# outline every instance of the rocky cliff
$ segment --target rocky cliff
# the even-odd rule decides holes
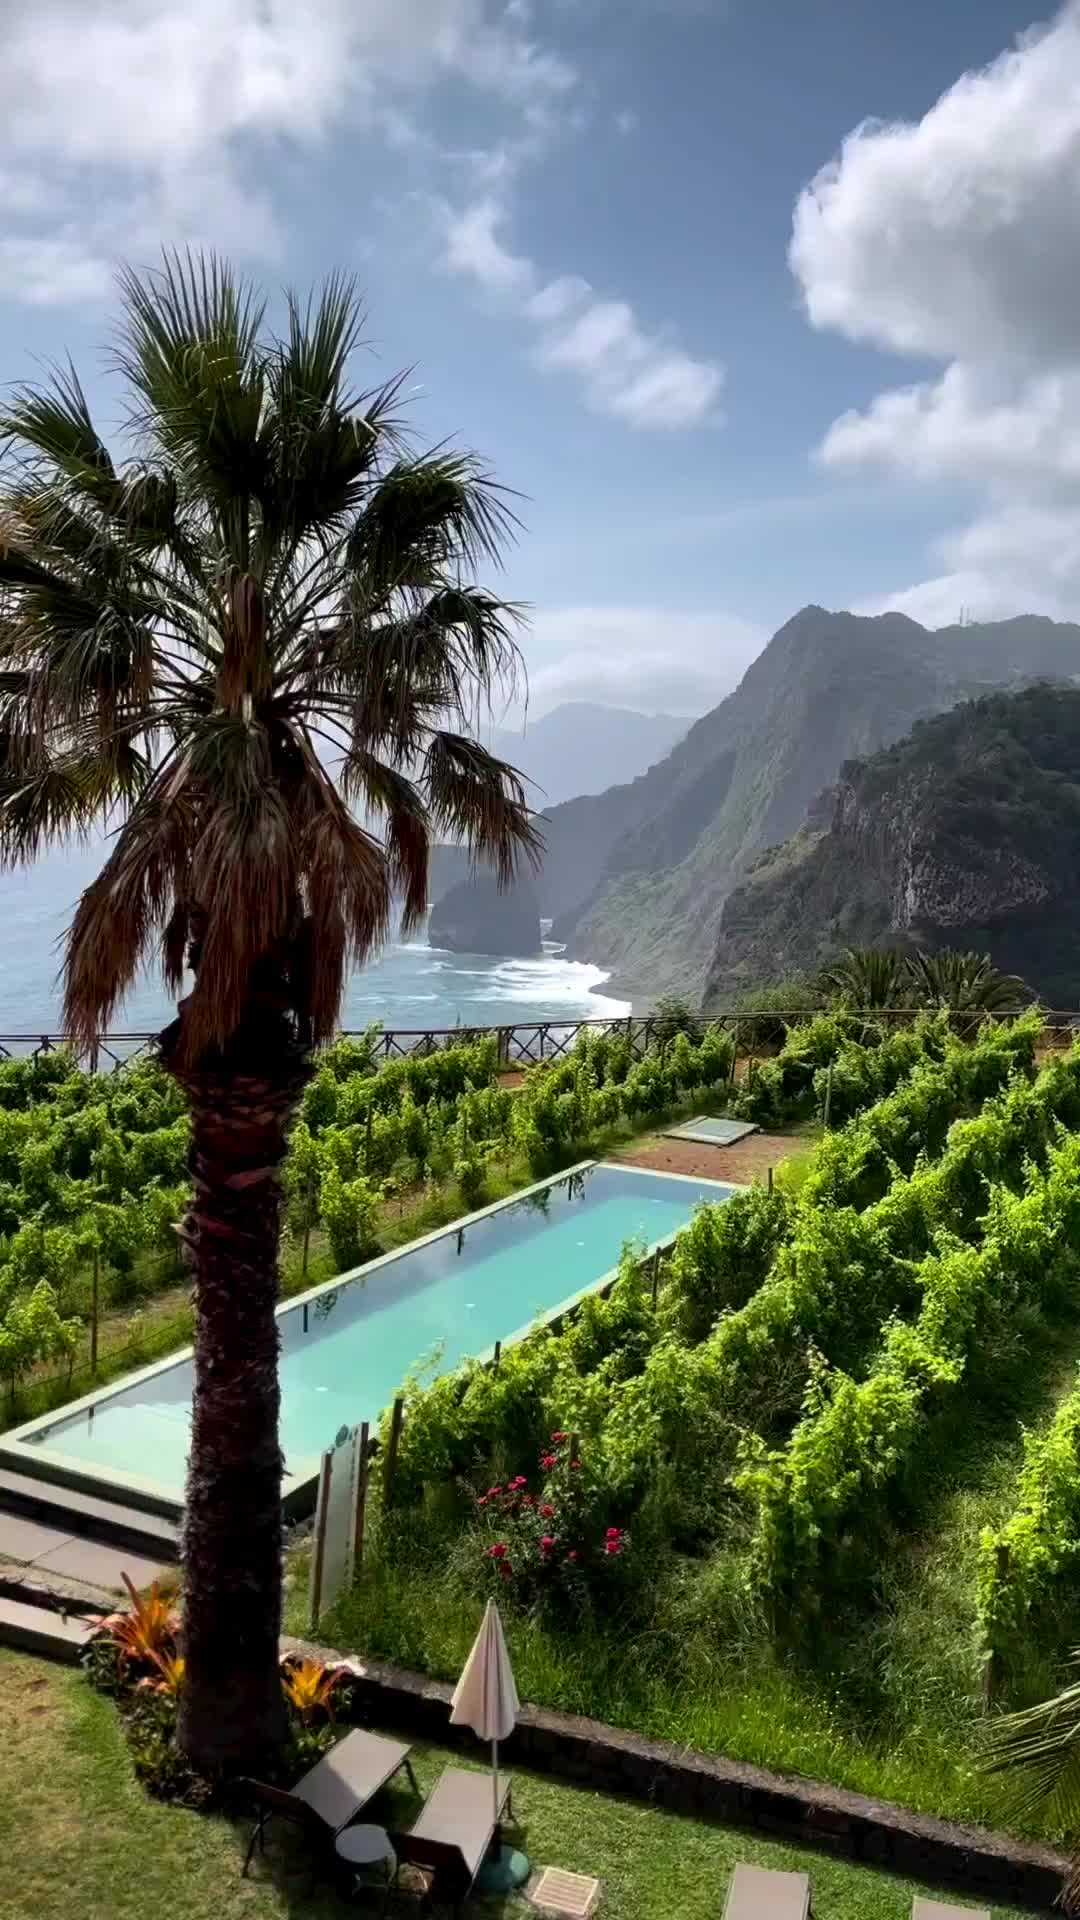
[[[472,873],[452,887],[432,908],[427,936],[431,946],[459,953],[523,957],[538,955],[542,950],[539,902],[531,880],[520,877],[510,888],[500,891],[492,874]]]
[[[549,811],[541,897],[571,955],[614,968],[616,977],[644,999],[666,992],[700,993],[710,966],[725,901],[755,855],[798,830],[816,793],[837,779],[843,761],[865,756],[906,734],[916,721],[997,687],[1017,687],[1039,676],[1080,673],[1080,627],[1033,617],[930,631],[899,613],[869,619],[808,606],[780,629],[729,698],[695,725],[667,757],[631,784]]]
[[[1080,857],[1080,692],[1071,686],[1042,684],[1019,693],[984,698],[917,726],[907,738],[887,751],[844,766],[840,781],[820,796],[798,834],[758,858],[724,904],[706,985],[706,1004],[717,1007],[751,986],[810,971],[843,946],[910,943],[986,950],[1003,969],[1020,973],[1053,1005],[1080,1006],[1080,906],[1075,895]]]

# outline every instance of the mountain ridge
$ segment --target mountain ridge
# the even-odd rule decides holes
[[[992,690],[1080,671],[1080,626],[1035,615],[930,630],[900,612],[864,616],[805,606],[778,630],[730,696],[692,725],[667,756],[631,783],[548,810],[542,823],[547,845],[540,887],[545,906],[570,954],[613,969],[619,984],[649,998],[664,992],[701,993],[724,902],[751,858],[800,829],[815,795],[835,781],[844,761],[873,753],[905,735],[916,722]]]
[[[761,854],[725,902],[705,989],[704,1004],[715,1008],[747,988],[812,970],[847,946],[910,944],[966,948],[987,952],[1000,968],[1023,975],[1054,1006],[1080,1004],[1080,911],[1074,904],[1070,878],[1080,857],[1080,689],[1061,683],[1041,682],[1015,693],[990,695],[919,723],[903,740],[873,756],[844,765],[839,781],[819,797],[802,828],[786,842]]]

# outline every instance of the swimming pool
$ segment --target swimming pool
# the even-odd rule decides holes
[[[726,1200],[735,1189],[728,1185],[606,1163],[586,1163],[322,1286],[278,1309],[281,1343],[281,1432],[288,1506],[302,1507],[317,1475],[319,1458],[341,1427],[376,1421],[411,1370],[445,1373],[469,1356],[485,1359],[497,1339],[506,1345],[541,1319],[551,1319],[610,1279],[628,1240],[651,1248],[672,1238],[701,1202]],[[189,1435],[193,1365],[189,1351],[0,1438],[0,1456],[16,1454],[25,1470],[143,1496],[176,1509],[182,1500]]]

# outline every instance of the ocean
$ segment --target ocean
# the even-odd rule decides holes
[[[342,1026],[361,1029],[376,1021],[389,1028],[426,1029],[610,1017],[631,1012],[631,1002],[603,994],[607,974],[601,968],[565,959],[559,948],[548,941],[543,954],[531,959],[454,954],[433,948],[415,937],[406,943],[393,943],[348,982],[342,1010]],[[39,1034],[59,1030],[59,949],[79,894],[100,867],[101,851],[99,847],[57,851],[25,871],[0,873],[0,1035]],[[159,978],[152,973],[138,982],[109,1026],[114,1033],[155,1031],[171,1017],[172,1005]]]

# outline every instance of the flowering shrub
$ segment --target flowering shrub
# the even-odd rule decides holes
[[[476,1506],[484,1542],[482,1552],[494,1582],[523,1603],[583,1604],[625,1577],[633,1553],[629,1531],[611,1522],[603,1511],[606,1499],[579,1458],[571,1454],[568,1434],[555,1430],[539,1462],[542,1477],[533,1491],[525,1474],[493,1486],[477,1497]]]

